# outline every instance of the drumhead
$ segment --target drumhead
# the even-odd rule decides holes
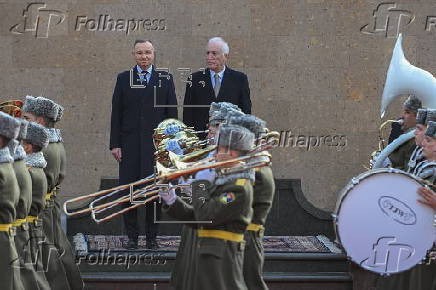
[[[435,228],[433,224],[434,210],[417,202],[418,196],[417,189],[423,185],[413,176],[403,171],[390,169],[378,169],[366,172],[351,180],[342,192],[336,208],[335,223],[335,228],[338,240],[351,260],[367,270],[384,275],[401,272],[411,268],[423,260],[432,246],[435,239]]]

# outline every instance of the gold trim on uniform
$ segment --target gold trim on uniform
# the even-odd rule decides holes
[[[247,179],[237,179],[235,183],[236,185],[241,186],[245,186],[245,185],[247,181]]]

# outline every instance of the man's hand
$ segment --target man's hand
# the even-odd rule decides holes
[[[172,205],[175,201],[176,200],[176,196],[175,189],[171,189],[169,190],[165,188],[162,188],[159,192],[158,194],[163,201],[168,205]]]
[[[430,189],[426,187],[421,187],[418,189],[418,193],[422,198],[417,201],[432,208],[436,210],[436,194]]]
[[[121,162],[122,155],[121,148],[113,148],[111,151],[111,152],[114,157],[116,161]]]

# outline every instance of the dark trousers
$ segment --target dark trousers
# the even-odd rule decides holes
[[[158,233],[159,224],[154,221],[160,221],[161,217],[161,207],[160,203],[156,200],[140,206],[141,207],[145,207],[145,234],[147,240],[152,240],[157,237]],[[138,208],[130,210],[123,214],[123,217],[125,228],[126,233],[129,239],[137,240],[139,235],[138,214]],[[123,204],[123,209],[134,205],[129,202]],[[156,211],[156,218],[154,212],[154,211]]]

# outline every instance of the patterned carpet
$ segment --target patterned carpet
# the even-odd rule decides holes
[[[295,253],[327,253],[336,252],[339,250],[324,236],[265,236],[263,242],[265,251],[268,252]],[[123,246],[127,241],[127,236],[121,236],[89,235],[84,235],[85,239],[87,243],[87,247],[89,252],[105,250],[118,251],[125,251]],[[159,251],[168,251],[170,252],[177,251],[180,240],[180,236],[159,236],[157,240],[160,246]],[[145,251],[145,236],[140,236],[138,240],[139,247],[137,251]]]

